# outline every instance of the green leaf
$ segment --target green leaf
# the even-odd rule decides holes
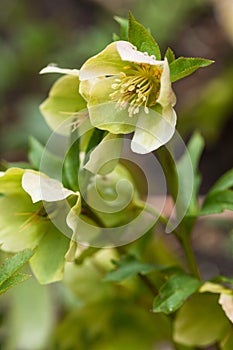
[[[129,11],[129,30],[128,34],[129,40],[132,44],[136,46],[138,50],[142,52],[146,52],[150,55],[155,55],[156,59],[159,60],[161,59],[161,55],[159,46],[152,36],[148,31],[143,25],[136,21],[132,14]]]
[[[70,139],[71,145],[65,157],[62,170],[64,179],[64,186],[74,191],[78,191],[79,189],[78,182],[78,174],[80,163],[79,155],[80,153],[80,140],[77,134],[77,130],[76,130],[71,133]]]
[[[233,169],[231,169],[218,180],[211,189],[207,195],[202,206],[200,213],[200,215],[207,215],[211,214],[220,213],[224,211],[225,209],[232,210],[233,210],[233,192],[231,189],[233,186]]]
[[[29,150],[28,157],[30,162],[36,170],[38,170],[40,169],[40,165],[42,154],[43,156],[44,147],[37,139],[31,136],[29,138]]]
[[[24,265],[27,263],[34,253],[33,251],[29,249],[25,249],[24,251],[18,253],[11,258],[6,260],[3,265],[0,269],[0,286],[7,280]]]
[[[5,292],[12,287],[20,283],[25,281],[32,276],[26,274],[16,273],[19,269],[27,263],[34,253],[31,249],[27,249],[23,251],[22,251],[10,258],[5,261],[0,269],[0,294],[1,294]]]
[[[165,56],[167,59],[169,64],[173,62],[174,60],[175,62],[175,55],[173,51],[169,46],[166,51]]]
[[[189,346],[193,346],[204,347],[212,344],[222,339],[225,332],[229,328],[229,323],[221,307],[218,303],[219,295],[205,293],[201,294],[196,294],[189,299],[177,313],[174,324],[174,340],[179,343]]]
[[[232,169],[227,172],[221,177],[218,180],[214,185],[211,190],[211,194],[212,193],[223,191],[233,187],[233,169]]]
[[[29,160],[34,169],[44,171],[45,168],[46,170],[46,174],[51,177],[56,178],[56,174],[57,175],[57,179],[60,180],[60,170],[62,166],[63,160],[63,159],[52,153],[41,144],[38,140],[33,137],[30,137],[29,140],[29,155],[28,153]],[[41,162],[42,159],[42,164]]]
[[[123,257],[121,261],[114,261],[115,265],[116,265],[117,269],[109,272],[104,278],[104,281],[113,282],[120,282],[126,279],[136,275],[140,273],[141,274],[146,274],[150,272],[156,268],[156,266],[152,264],[147,264],[139,262],[135,257],[131,255],[126,255],[128,256]]]
[[[200,58],[192,58],[180,57],[174,61],[170,64],[170,72],[171,82],[174,82],[191,74],[201,67],[205,67],[213,63],[214,61],[206,59]]]
[[[0,294],[2,294],[9,290],[11,288],[27,280],[32,276],[28,274],[17,273],[19,274],[15,274],[10,277],[2,284],[1,283],[0,290]]]
[[[179,199],[177,204],[179,212],[184,213],[182,212],[187,211],[185,215],[197,215],[198,211],[198,196],[199,188],[201,180],[200,175],[198,169],[199,162],[202,152],[204,148],[204,140],[200,134],[196,132],[192,137],[188,143],[186,152],[182,156],[177,163],[177,170],[179,177]],[[194,182],[192,188],[189,186],[193,184],[190,183],[191,176]]]
[[[114,18],[116,21],[120,26],[120,36],[114,35],[115,37],[115,39],[120,40],[126,40],[127,42],[128,38],[128,20],[124,18],[118,16],[114,16]]]
[[[162,287],[159,291],[159,295],[155,297],[153,304],[153,312],[163,312],[167,314],[171,313],[177,310],[184,302],[187,298],[195,292],[200,287],[201,283],[196,279],[186,274],[182,273],[180,274],[172,275]]]

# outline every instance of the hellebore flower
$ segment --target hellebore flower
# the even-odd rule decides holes
[[[16,168],[11,168],[4,172],[0,173],[0,204],[1,208],[0,215],[0,239],[1,249],[5,251],[14,253],[28,248],[32,249],[36,248],[35,253],[30,260],[31,267],[36,277],[40,283],[50,283],[62,279],[66,254],[69,250],[70,239],[63,234],[53,223],[53,218],[59,217],[59,220],[66,222],[66,216],[61,214],[67,210],[66,198],[75,195],[79,198],[79,194],[64,188],[60,182],[35,171]]]
[[[167,59],[160,61],[156,60],[155,56],[150,56],[146,53],[140,52],[130,43],[126,41],[118,41],[110,44],[100,53],[86,61],[81,68],[79,73],[80,85],[79,91],[86,100],[90,118],[92,125],[100,129],[106,130],[114,134],[126,134],[134,131],[134,134],[131,145],[132,150],[138,153],[148,153],[158,148],[168,142],[174,134],[176,122],[176,114],[173,108],[176,100],[173,92],[171,86],[169,65]]]

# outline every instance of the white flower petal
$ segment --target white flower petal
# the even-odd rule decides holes
[[[63,200],[69,196],[76,193],[63,187],[63,185],[57,180],[47,177],[44,175],[31,171],[25,171],[25,172],[22,178],[22,186],[25,191],[31,196],[33,203],[43,200],[43,201],[52,202]]]
[[[159,96],[157,100],[157,103],[161,104],[162,106],[166,106],[170,104],[170,105],[174,106],[176,102],[176,98],[171,86],[170,75],[170,70],[167,58],[165,58],[163,70],[161,77],[160,84],[160,91]]]
[[[222,307],[226,315],[233,324],[233,295],[231,294],[222,294],[224,293],[220,294],[219,303]]]
[[[48,66],[42,69],[39,73],[39,74],[54,73],[58,73],[62,74],[73,75],[78,76],[79,74],[79,70],[75,69],[70,69],[60,68],[56,66],[52,65],[48,65]]]
[[[135,47],[130,43],[126,41],[117,41],[116,44],[118,52],[120,56],[123,61],[127,61],[139,63],[143,63],[153,65],[163,65],[165,61],[160,61],[156,60],[155,56],[150,56],[146,53],[145,53],[138,51],[136,47]]]
[[[131,148],[133,152],[141,154],[145,154],[155,150],[161,146],[167,143],[172,137],[175,131],[176,119],[176,114],[174,110],[169,106],[165,111],[164,109],[162,115],[157,112],[150,109],[148,114],[144,113],[140,113],[138,121],[133,138],[131,144]]]

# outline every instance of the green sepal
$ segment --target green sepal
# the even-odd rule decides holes
[[[208,66],[214,62],[215,61],[201,58],[192,58],[180,57],[170,63],[170,74],[171,82],[174,82],[187,76],[191,74],[197,70],[197,69]]]
[[[175,311],[180,307],[181,307],[185,300],[191,295],[197,291],[201,284],[200,281],[187,274],[183,273],[179,273],[171,276],[160,289],[158,294],[155,298],[153,302],[153,312],[164,312],[165,314],[169,314]]]
[[[155,55],[156,59],[159,60],[161,59],[161,54],[159,46],[152,36],[148,31],[143,25],[136,21],[130,11],[129,14],[129,26],[128,37],[130,42],[138,48],[136,49],[142,52],[146,52],[150,55]]]
[[[175,62],[175,55],[173,51],[169,46],[166,51],[165,56],[167,59],[169,64],[171,64],[174,60]]]
[[[114,41],[119,40],[123,40],[128,41],[128,20],[124,18],[118,16],[114,16],[114,18],[116,21],[120,26],[120,35],[113,34],[113,37]]]

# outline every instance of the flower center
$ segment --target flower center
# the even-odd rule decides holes
[[[112,87],[115,91],[109,95],[113,99],[111,100],[117,101],[117,108],[121,110],[126,108],[127,105],[129,105],[128,110],[130,118],[131,117],[139,112],[139,108],[143,106],[146,113],[150,113],[148,107],[155,105],[160,91],[160,79],[162,72],[162,68],[156,66],[143,63],[130,63],[130,65],[124,67],[124,72],[121,72],[118,78],[116,78]]]

